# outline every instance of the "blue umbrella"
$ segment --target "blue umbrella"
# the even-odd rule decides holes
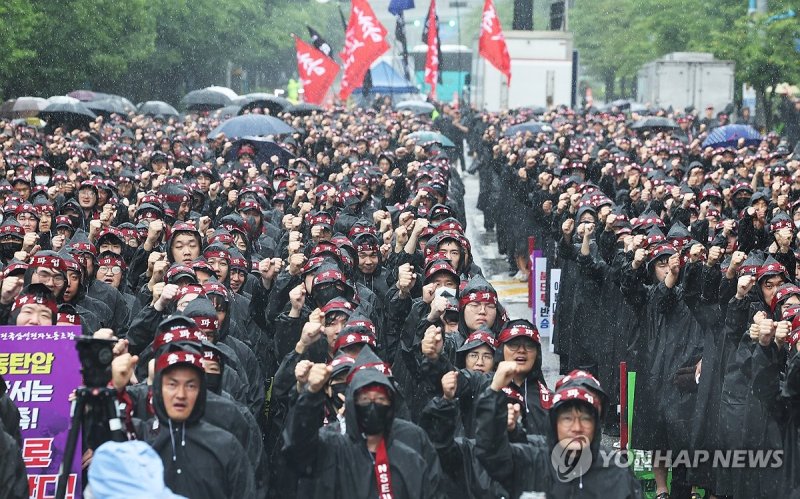
[[[737,147],[739,139],[744,139],[746,146],[759,145],[762,140],[762,138],[758,131],[751,126],[734,124],[719,127],[712,130],[702,144],[705,147]]]
[[[259,136],[289,134],[294,132],[294,129],[281,120],[272,116],[256,114],[250,114],[235,117],[228,120],[223,123],[210,132],[209,137],[213,139],[223,132],[227,138],[239,138],[249,136]]]

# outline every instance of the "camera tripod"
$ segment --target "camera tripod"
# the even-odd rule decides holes
[[[101,388],[80,387],[76,391],[76,398],[73,403],[70,427],[66,444],[64,458],[59,471],[56,494],[56,499],[65,499],[67,487],[80,431],[82,430],[93,449],[108,440],[119,442],[127,441],[127,439],[116,404],[116,389],[107,387]],[[91,416],[91,420],[87,421],[87,416]],[[88,406],[90,413],[85,413]]]

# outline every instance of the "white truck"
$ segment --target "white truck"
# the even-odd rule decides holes
[[[637,101],[664,108],[671,106],[677,110],[683,110],[690,105],[701,111],[711,104],[717,113],[734,100],[734,77],[735,63],[732,61],[716,60],[711,53],[686,52],[677,52],[668,54],[657,60],[647,63],[638,71],[637,84]]]
[[[513,31],[504,31],[511,61],[511,86],[507,86],[506,78],[486,60],[478,55],[478,40],[474,44],[473,70],[471,77],[471,100],[478,108],[493,111],[523,107],[549,107],[563,104],[569,106],[571,101],[573,40],[571,32],[557,31]]]

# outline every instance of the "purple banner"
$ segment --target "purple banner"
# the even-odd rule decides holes
[[[23,455],[28,475],[31,499],[45,499],[54,497],[59,469],[63,459],[70,422],[70,393],[81,384],[80,366],[76,346],[75,338],[81,334],[80,326],[1,326],[0,331],[0,371],[8,386],[8,395],[20,411],[22,436],[24,441]],[[79,439],[67,491],[67,498],[80,498],[81,448]]]

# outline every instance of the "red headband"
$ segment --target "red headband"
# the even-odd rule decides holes
[[[203,253],[204,258],[208,259],[211,258],[224,258],[230,262],[230,252],[223,250],[208,250]]]
[[[336,339],[334,346],[334,351],[338,350],[344,347],[350,346],[354,344],[365,344],[376,348],[376,341],[373,335],[365,334],[349,333],[351,334],[341,335]]]
[[[587,379],[592,381],[600,387],[600,382],[590,373],[586,371],[580,370],[573,370],[565,376],[556,382],[555,389],[557,391],[565,384],[571,381],[581,379]]]
[[[538,331],[534,328],[524,324],[522,325],[516,325],[510,328],[503,329],[497,338],[497,342],[501,345],[509,341],[518,337],[526,337],[537,343],[540,343],[540,336]]]
[[[34,255],[30,263],[31,267],[39,267],[48,268],[60,272],[65,272],[65,267],[64,262],[61,258],[56,256],[42,255]]]
[[[30,304],[43,305],[50,309],[54,317],[58,315],[57,305],[55,300],[45,298],[41,296],[33,294],[23,294],[18,296],[15,300],[11,310],[13,311]]]
[[[204,372],[201,360],[201,356],[199,355],[188,352],[169,352],[158,357],[155,368],[157,373],[171,366],[178,364],[187,364],[196,368]]]
[[[593,407],[599,412],[601,410],[601,406],[599,398],[584,388],[576,387],[570,387],[557,392],[553,398],[553,405],[561,401],[572,400],[577,400],[589,403]]]
[[[497,298],[495,293],[487,291],[483,291],[479,292],[473,292],[462,296],[459,301],[460,308],[462,308],[468,303],[474,302],[481,303],[488,303],[497,304]]]
[[[164,345],[174,342],[181,341],[186,341],[200,343],[203,341],[208,339],[207,336],[197,330],[181,326],[159,334],[155,338],[153,342],[152,349],[155,352]]]
[[[354,368],[350,373],[347,378],[347,383],[350,384],[355,374],[360,371],[368,369],[374,369],[389,377],[393,376],[391,368],[388,364],[381,362],[375,363],[368,363]]]
[[[476,331],[469,335],[465,342],[465,343],[470,343],[475,341],[479,341],[488,345],[495,349],[497,348],[497,340],[493,336],[488,333],[481,331]]]
[[[197,316],[193,318],[198,328],[202,330],[219,330],[219,321],[216,315],[212,317],[206,316]]]
[[[220,363],[220,358],[216,351],[211,349],[204,349],[203,352],[203,360]]]
[[[205,296],[204,288],[202,286],[195,284],[189,284],[178,289],[175,298],[176,303],[185,297],[190,294],[196,294],[200,296]]]
[[[81,320],[79,315],[75,314],[59,312],[57,315],[57,323],[68,323],[72,325],[81,325]]]

